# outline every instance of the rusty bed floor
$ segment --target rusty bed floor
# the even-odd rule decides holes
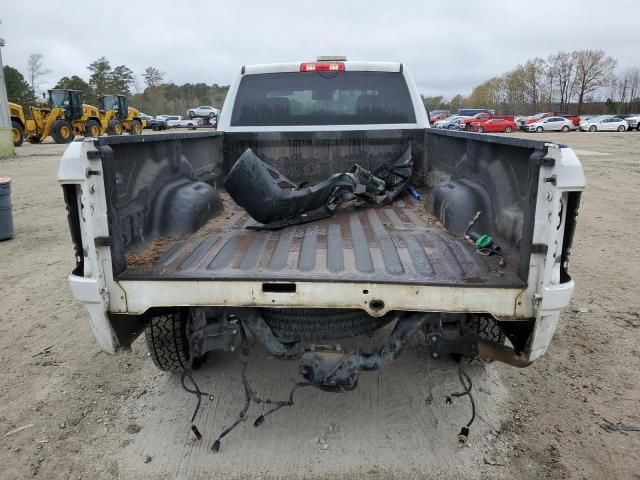
[[[274,231],[249,231],[246,226],[255,223],[248,215],[225,196],[225,211],[195,233],[183,239],[168,238],[160,239],[143,251],[127,255],[128,269],[118,278],[124,280],[203,280],[316,281],[361,282],[432,285],[457,285],[491,287],[522,287],[526,285],[515,275],[515,266],[498,267],[498,257],[481,256],[469,242],[449,234],[441,224],[424,210],[424,203],[409,198],[399,199],[390,206],[379,208],[346,208],[331,218]]]

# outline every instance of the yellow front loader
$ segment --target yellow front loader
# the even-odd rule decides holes
[[[128,99],[123,95],[116,95],[110,94],[101,97],[101,128],[110,135],[120,135],[125,131],[132,135],[140,135],[143,129],[146,125],[146,120],[141,118],[139,110],[128,106]]]
[[[30,130],[35,128],[33,121],[26,119],[23,108],[21,105],[12,102],[8,102],[9,115],[11,119],[13,142],[15,147],[21,146],[26,134],[28,137]]]
[[[61,89],[49,90],[49,107],[41,108],[30,106],[31,119],[24,120],[23,127],[24,137],[31,143],[41,143],[47,136],[51,135],[56,143],[62,144],[71,142],[75,135],[99,136],[101,132],[100,123],[100,112],[97,107],[82,103],[82,95],[80,91]]]

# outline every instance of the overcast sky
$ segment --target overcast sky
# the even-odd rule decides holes
[[[446,1],[304,0],[200,1],[152,0],[116,2],[30,0],[26,1],[2,0],[0,34],[7,41],[2,53],[5,65],[12,65],[25,74],[28,54],[41,52],[50,71],[42,88],[52,87],[62,76],[77,74],[88,79],[87,65],[100,56],[108,57],[112,66],[124,64],[140,75],[149,65],[166,72],[165,80],[178,83],[197,82],[228,84],[244,64],[312,60],[319,54],[346,54],[349,59],[399,61],[411,69],[424,95],[470,93],[473,86],[535,56],[546,56],[561,49],[603,49],[618,60],[620,69],[640,65],[640,0],[618,0],[611,4],[604,0],[556,0]]]

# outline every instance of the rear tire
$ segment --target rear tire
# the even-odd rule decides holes
[[[508,126],[505,128],[505,132],[507,133],[511,133],[512,131],[512,127]]]
[[[159,130],[159,126],[157,124],[153,124],[151,127],[152,131],[157,131]]]
[[[195,117],[195,112],[193,111],[189,111],[188,114],[189,118],[192,119]]]
[[[506,338],[501,329],[497,321],[493,317],[487,316],[472,316],[467,326],[473,331],[477,332],[480,340],[495,343],[503,344]],[[492,360],[480,356],[476,356],[471,359],[482,362],[491,362]]]
[[[13,141],[14,147],[18,147],[22,145],[24,141],[24,130],[22,126],[17,122],[12,120],[11,124],[12,126],[12,131]]]
[[[154,364],[158,369],[169,372],[181,372],[187,369],[190,364],[190,359],[188,343],[186,333],[186,315],[179,313],[169,313],[152,317],[149,324],[145,330],[145,338],[148,349]]]
[[[59,144],[64,144],[69,143],[73,140],[74,136],[73,132],[73,128],[70,122],[64,119],[57,119],[53,124],[51,130],[51,135],[55,142]]]
[[[141,135],[142,133],[142,123],[138,120],[134,119],[131,123],[131,126],[129,134],[132,135]]]
[[[121,121],[119,120],[111,120],[108,125],[107,129],[107,133],[110,135],[121,135],[123,131],[123,127]]]
[[[565,125],[565,126],[562,127],[562,131],[564,132],[568,132],[569,131],[569,127]]]
[[[86,122],[85,127],[85,137],[89,137],[98,138],[100,135],[100,126],[98,122],[94,120],[90,120]]]
[[[484,131],[483,127],[479,127],[481,126],[477,127],[477,133],[483,133]]]

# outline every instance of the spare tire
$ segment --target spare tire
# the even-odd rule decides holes
[[[262,316],[278,339],[284,342],[303,341],[315,341],[334,340],[368,334],[386,325],[395,318],[395,314],[390,312],[381,317],[374,317],[359,309],[316,309],[302,308],[298,309],[282,308],[280,309],[262,309]]]

